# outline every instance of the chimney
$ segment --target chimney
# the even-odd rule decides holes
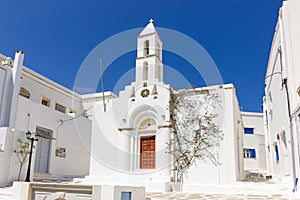
[[[17,50],[15,54],[15,57],[12,71],[12,75],[14,86],[16,83],[16,81],[19,81],[21,76],[22,69],[24,58],[25,53],[23,51],[19,50]]]
[[[13,89],[13,90],[10,108],[10,116],[9,125],[14,128],[15,125],[16,115],[18,107],[18,102],[21,85],[21,77],[22,69],[24,58],[25,53],[23,51],[19,50],[17,50],[15,54],[14,64],[12,70]]]

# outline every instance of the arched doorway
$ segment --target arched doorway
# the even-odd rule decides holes
[[[139,152],[140,157],[139,160],[139,168],[142,169],[155,169],[156,164],[155,160],[156,156],[156,134],[157,128],[156,123],[153,118],[147,118],[142,120],[139,124],[138,128]]]

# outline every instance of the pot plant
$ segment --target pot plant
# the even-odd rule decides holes
[[[217,148],[223,139],[223,135],[215,121],[217,115],[213,113],[215,107],[220,103],[218,93],[207,90],[202,90],[196,89],[184,90],[176,92],[170,87],[170,100],[169,104],[170,120],[170,126],[172,129],[170,141],[168,143],[169,154],[171,154],[173,162],[173,179],[171,185],[173,191],[182,191],[183,177],[188,174],[188,169],[200,159],[210,161],[215,165],[219,165]]]

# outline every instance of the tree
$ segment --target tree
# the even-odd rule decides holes
[[[172,129],[171,138],[168,144],[169,150],[168,152],[173,156],[174,163],[173,163],[175,174],[175,182],[181,182],[184,174],[186,174],[188,169],[199,159],[206,161],[209,160],[215,165],[221,164],[218,161],[218,148],[223,139],[223,135],[216,123],[217,114],[214,114],[217,105],[220,105],[219,95],[215,92],[207,90],[192,89],[181,91],[176,93],[170,88],[170,100],[169,104],[170,120],[170,125]]]
[[[25,142],[20,139],[18,139],[17,144],[13,152],[16,154],[18,161],[18,165],[20,166],[18,176],[18,181],[20,180],[20,176],[22,171],[22,168],[27,161],[29,157],[30,151],[30,143],[27,141],[25,141]],[[34,149],[34,146],[33,147]]]

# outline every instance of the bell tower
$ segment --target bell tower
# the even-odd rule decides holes
[[[153,20],[150,19],[148,24],[139,35],[137,39],[137,47],[136,70],[136,82],[163,82],[163,75],[162,52],[162,43],[158,34],[153,24]]]

